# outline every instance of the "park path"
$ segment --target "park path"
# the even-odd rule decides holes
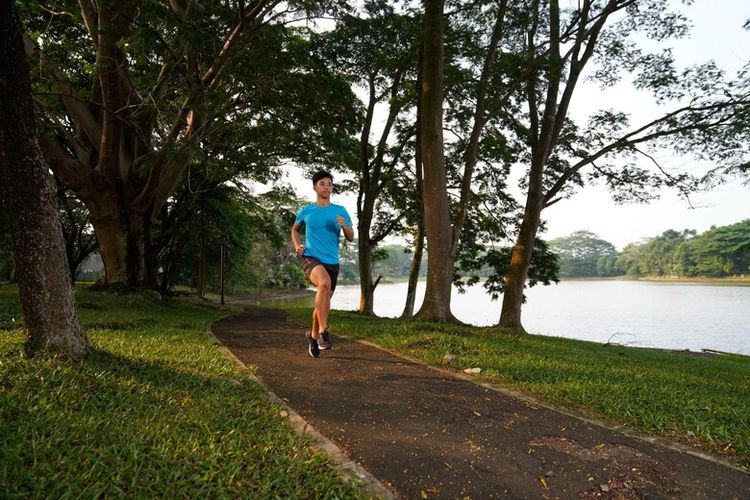
[[[308,357],[302,328],[289,321],[284,310],[251,308],[242,313],[213,323],[212,333],[243,363],[257,366],[256,377],[314,427],[401,498],[665,498],[750,499],[750,474],[702,458],[628,436],[485,387],[442,370],[436,370],[363,343],[332,334],[335,349],[322,352],[319,360]]]

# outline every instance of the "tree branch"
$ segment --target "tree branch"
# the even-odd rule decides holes
[[[634,146],[633,149],[650,160],[664,176],[672,182],[679,190],[687,201],[690,208],[694,208],[694,207],[690,199],[690,193],[688,188],[684,184],[681,180],[677,179],[667,172],[653,156],[640,149]]]
[[[640,137],[636,137],[647,130],[669,122],[682,114],[690,114],[698,112],[709,112],[708,116],[737,103],[735,100],[700,106],[686,106],[675,110],[640,127],[611,142],[595,153],[584,158],[577,163],[567,168],[545,195],[545,202],[549,202],[564,186],[573,175],[582,168],[614,150],[621,149],[662,137],[677,134],[698,128],[709,128],[716,127],[726,124],[731,118],[726,117],[713,122],[693,122],[689,124],[666,130],[658,130]]]
[[[469,140],[464,156],[464,171],[461,183],[461,193],[456,215],[452,229],[451,255],[455,257],[460,239],[467,212],[473,174],[477,159],[478,146],[482,131],[486,123],[486,100],[488,87],[494,64],[497,50],[502,34],[507,5],[507,0],[501,0],[487,51],[484,60],[479,82],[477,88],[477,94],[473,120],[473,125]]]

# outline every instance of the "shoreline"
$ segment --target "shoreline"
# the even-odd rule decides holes
[[[622,275],[623,276],[603,277],[594,276],[590,277],[565,277],[560,279],[560,281],[628,281],[658,282],[671,283],[689,283],[712,284],[724,284],[745,285],[750,286],[750,276],[721,277],[717,278],[705,277],[671,277],[649,276],[637,277]]]

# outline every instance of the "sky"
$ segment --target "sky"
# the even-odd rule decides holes
[[[694,229],[701,233],[714,225],[719,226],[731,224],[750,218],[750,186],[742,186],[738,180],[711,191],[694,194],[689,203],[672,191],[662,190],[659,199],[646,204],[615,204],[603,186],[587,186],[570,199],[564,200],[546,209],[542,214],[547,230],[541,237],[548,239],[564,236],[578,230],[589,230],[621,249],[627,244],[658,235],[668,229]],[[687,16],[693,26],[689,38],[670,42],[679,69],[713,60],[732,77],[750,59],[750,32],[741,27],[750,17],[750,0],[697,0],[690,6],[674,0],[673,5]],[[583,83],[577,89],[570,108],[572,118],[583,123],[592,112],[604,108],[611,108],[629,113],[633,125],[643,122],[660,110],[647,93],[636,91],[626,78],[611,89],[602,90],[594,83]],[[297,170],[291,169],[287,179],[296,189],[300,197],[314,199],[311,183]],[[688,167],[698,172],[707,167],[689,158],[672,158],[666,153],[659,157],[666,167]],[[354,219],[356,215],[354,196],[334,195],[333,201],[344,205]],[[372,134],[379,133],[376,127]]]

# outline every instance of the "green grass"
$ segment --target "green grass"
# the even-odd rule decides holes
[[[548,402],[581,412],[589,416],[700,447],[723,456],[746,468],[750,465],[750,357],[737,355],[715,356],[691,355],[617,346],[535,335],[511,335],[497,328],[482,328],[364,317],[351,313],[334,311],[330,321],[333,333],[340,332],[354,339],[365,339],[382,346],[420,359],[432,365],[440,365],[444,355],[453,354],[459,356],[451,368],[482,367],[481,377]],[[289,310],[296,321],[309,322],[310,309],[298,308]]]
[[[83,323],[95,349],[87,361],[78,363],[60,359],[29,359],[23,356],[23,336],[16,288],[3,285],[0,289],[0,498],[37,497],[151,497],[354,498],[363,496],[356,486],[341,479],[323,454],[311,452],[305,440],[294,433],[280,414],[281,408],[263,399],[263,389],[222,355],[203,333],[209,322],[232,311],[174,301],[155,302],[140,295],[116,297],[77,290],[77,300]]]

